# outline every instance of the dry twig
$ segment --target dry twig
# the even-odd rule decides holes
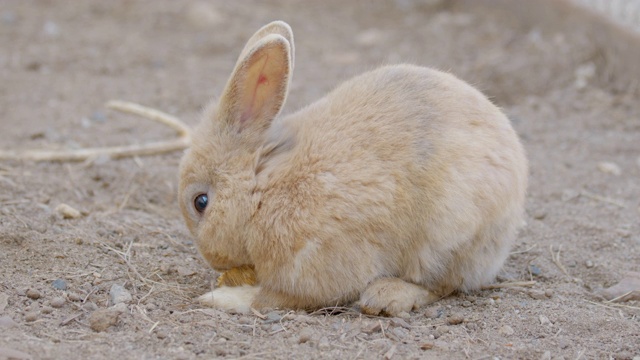
[[[580,194],[580,195],[588,198],[594,200],[615,205],[621,208],[626,208],[625,204],[618,200],[591,193],[583,190]]]
[[[530,247],[524,250],[511,252],[510,253],[509,255],[513,255],[527,253],[531,251],[532,250],[537,247],[537,244],[535,244]]]
[[[633,306],[617,303],[609,303],[611,302],[600,303],[587,300],[584,300],[584,301],[593,305],[594,305],[600,306],[612,309],[618,309],[623,308],[636,311],[640,310],[640,307]]]
[[[326,307],[318,309],[310,313],[311,316],[316,315],[325,315],[329,316],[340,315],[360,315],[360,312],[354,310],[353,308],[340,306],[329,306],[331,307]]]
[[[109,250],[110,250],[116,253],[127,266],[131,272],[133,272],[136,277],[146,285],[150,287],[149,283],[157,283],[150,280],[141,275],[135,267],[130,261],[130,251],[133,241],[133,239],[129,245],[126,252],[119,251],[104,243],[100,244]]]
[[[134,145],[76,149],[70,150],[61,150],[57,151],[47,150],[7,151],[0,149],[0,160],[56,161],[82,161],[90,159],[94,159],[103,156],[107,156],[114,159],[120,158],[153,155],[185,149],[191,142],[190,129],[182,121],[177,118],[158,110],[146,107],[133,103],[114,100],[106,104],[107,107],[121,112],[128,113],[161,123],[175,130],[178,138],[154,142],[150,142],[140,145]]]
[[[627,297],[629,295],[634,293],[635,291],[634,289],[616,297],[606,301],[606,303],[613,303],[617,302],[617,301]]]
[[[565,275],[569,276],[568,272],[560,260],[560,256],[562,245],[558,246],[558,250],[555,254],[553,250],[553,245],[550,245],[549,251],[550,251],[551,256],[554,263]]]
[[[537,281],[514,281],[512,282],[508,282],[492,284],[483,286],[480,290],[488,290],[505,288],[518,287],[531,287],[535,285]]]
[[[253,308],[251,308],[252,313],[257,317],[263,320],[267,319],[267,316],[264,315],[257,310]]]

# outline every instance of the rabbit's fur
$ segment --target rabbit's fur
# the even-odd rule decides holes
[[[201,254],[213,268],[220,271],[244,265],[254,265],[259,285],[219,288],[200,298],[207,305],[238,311],[267,307],[312,309],[358,301],[366,313],[392,315],[424,305],[457,290],[474,290],[492,281],[506,258],[522,220],[527,180],[527,163],[522,146],[507,117],[477,90],[452,75],[427,68],[409,65],[386,66],[350,79],[323,98],[291,115],[277,117],[285,100],[293,66],[293,37],[287,24],[276,21],[259,30],[245,47],[218,103],[211,106],[194,134],[192,145],[181,162],[179,200],[188,227],[195,237]],[[209,202],[202,214],[194,208],[194,198],[207,193]]]

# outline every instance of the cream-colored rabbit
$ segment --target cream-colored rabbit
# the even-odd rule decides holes
[[[221,271],[242,266],[255,268],[257,286],[220,287],[200,298],[203,303],[228,310],[245,311],[251,308],[316,308],[358,301],[365,313],[394,315],[430,303],[454,291],[473,290],[492,281],[508,254],[522,218],[527,179],[527,163],[521,143],[505,115],[476,89],[447,73],[411,65],[386,66],[350,79],[320,100],[288,116],[278,117],[286,98],[293,67],[293,36],[287,23],[274,22],[259,30],[247,43],[218,103],[209,108],[193,137],[193,144],[181,162],[179,200],[188,227],[195,237],[201,254],[214,269]]]

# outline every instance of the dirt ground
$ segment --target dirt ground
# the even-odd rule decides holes
[[[599,293],[640,269],[640,106],[636,90],[618,86],[631,76],[608,56],[606,44],[597,44],[587,32],[574,26],[525,20],[488,1],[213,1],[20,1],[0,0],[0,144],[2,149],[62,149],[146,142],[173,136],[171,131],[157,124],[104,109],[103,103],[117,97],[171,112],[193,126],[203,106],[221,90],[246,39],[262,25],[277,18],[291,23],[296,39],[296,68],[286,113],[315,100],[347,78],[385,63],[409,62],[449,70],[485,91],[511,118],[527,149],[531,167],[526,223],[498,281],[536,281],[532,287],[512,287],[451,296],[403,318],[368,318],[348,309],[327,309],[313,313],[279,310],[267,313],[267,317],[228,314],[199,306],[193,298],[209,290],[218,275],[202,262],[184,225],[176,202],[177,170],[181,152],[131,159],[66,163],[0,162],[0,358],[67,359],[320,358],[337,359],[404,358],[515,359],[638,359],[640,355],[640,301],[608,302]],[[133,298],[113,308],[109,293],[113,285],[122,285]],[[82,211],[78,219],[65,219],[55,210],[62,202]]]

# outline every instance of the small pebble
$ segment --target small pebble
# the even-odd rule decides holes
[[[632,232],[628,230],[624,229],[616,229],[616,234],[622,237],[623,238],[627,238],[631,236],[632,234]]]
[[[282,316],[280,312],[276,311],[272,311],[266,314],[265,313],[266,318],[264,322],[266,324],[277,322],[279,322],[282,318]]]
[[[471,307],[473,305],[472,302],[471,302],[467,300],[466,300],[462,302],[462,306],[465,307]]]
[[[361,329],[363,333],[370,334],[378,332],[382,331],[381,330],[381,326],[379,321],[375,321],[367,324],[364,324]]]
[[[48,306],[44,306],[41,310],[42,313],[45,314],[49,314],[53,312],[54,310],[53,308]]]
[[[537,276],[541,275],[542,272],[540,268],[536,265],[531,264],[530,266],[529,264],[529,271],[533,276]]]
[[[65,280],[61,279],[57,279],[53,281],[52,285],[55,289],[60,290],[66,290],[67,288],[67,284]]]
[[[192,276],[193,275],[197,273],[192,269],[182,266],[178,266],[177,269],[178,275],[184,277]]]
[[[75,219],[80,217],[81,215],[80,211],[79,211],[72,207],[66,204],[62,203],[55,208],[55,211],[59,214],[65,219]]]
[[[9,328],[13,327],[17,325],[10,316],[3,316],[1,317],[0,318],[0,328]]]
[[[574,189],[566,189],[562,191],[561,200],[565,202],[576,198],[579,196],[580,196],[580,192]]]
[[[159,339],[165,339],[167,337],[167,333],[166,332],[162,330],[159,330],[155,332],[156,337]]]
[[[38,314],[36,311],[32,311],[25,314],[25,321],[30,322],[32,322],[38,319]]]
[[[91,120],[85,117],[82,117],[80,121],[82,127],[86,129],[86,128],[90,128],[92,125],[92,124]]]
[[[393,334],[400,340],[404,339],[408,337],[408,330],[400,327],[395,328],[391,329],[391,333]]]
[[[306,324],[310,325],[314,325],[318,324],[318,320],[316,320],[316,318],[306,315],[294,315],[296,316],[292,319],[295,320],[297,322]]]
[[[571,343],[568,341],[564,339],[559,341],[559,346],[561,349],[565,349],[569,347]]]
[[[585,267],[588,268],[593,268],[594,266],[594,265],[593,261],[589,260],[586,260],[585,263]]]
[[[90,116],[91,120],[102,123],[103,122],[105,122],[107,118],[105,113],[101,111],[96,111]]]
[[[636,356],[633,355],[635,354],[629,351],[622,351],[613,355],[613,359],[616,360],[627,360],[629,359],[636,360]]]
[[[188,360],[192,358],[190,351],[186,350],[182,350],[174,355],[176,360]]]
[[[51,21],[46,21],[43,27],[43,33],[48,36],[51,37],[56,37],[60,34],[60,30],[57,24]]]
[[[612,162],[601,162],[597,164],[598,171],[599,170],[604,173],[611,174],[615,176],[617,176],[621,175],[621,168],[616,164]]]
[[[114,311],[120,312],[118,313],[122,314],[127,313],[129,309],[127,304],[125,303],[119,303],[115,305],[110,308]]]
[[[545,211],[541,210],[538,210],[540,211],[536,211],[533,215],[533,218],[537,220],[544,220],[542,219],[546,218],[547,214]]]
[[[304,327],[306,328],[301,329],[299,333],[298,342],[300,344],[308,342],[313,338],[314,333],[313,329],[309,327]]]
[[[233,340],[235,337],[235,333],[229,330],[223,329],[219,331],[218,336],[227,340]],[[268,328],[264,330],[268,332]]]
[[[397,314],[397,316],[398,318],[405,319],[405,320],[410,319],[411,315],[407,312],[403,311]]]
[[[40,298],[41,298],[41,293],[36,290],[32,289],[28,289],[26,293],[26,296],[31,299],[36,300]]]
[[[50,304],[53,308],[59,308],[63,307],[66,302],[66,301],[64,297],[57,296],[59,297],[53,297],[55,298],[51,299]]]
[[[113,284],[111,287],[109,292],[110,296],[111,304],[113,305],[121,303],[128,303],[132,301],[132,297],[130,293],[122,286],[118,284]]]
[[[548,289],[546,290],[545,291],[545,296],[547,296],[549,298],[553,297],[554,292],[553,291],[552,289]]]
[[[507,325],[503,325],[498,331],[501,335],[508,336],[513,335],[515,332],[511,327]]]
[[[458,314],[454,314],[447,319],[447,323],[450,325],[456,325],[460,324],[464,322],[464,318],[462,315]]]
[[[411,327],[404,319],[400,318],[392,318],[390,321],[391,324],[396,327],[401,327],[406,329],[410,329]]]
[[[322,351],[327,351],[331,349],[331,346],[329,341],[327,337],[323,337],[319,340],[318,345],[318,349]]]
[[[539,320],[541,324],[542,325],[551,325],[551,321],[545,315],[541,315],[539,316]]]
[[[98,309],[98,306],[94,303],[90,301],[88,301],[82,305],[82,309],[88,311],[88,312],[92,312]]]
[[[89,321],[90,327],[93,331],[97,332],[101,332],[107,330],[108,328],[117,324],[120,312],[109,309],[99,309],[90,314]]]
[[[441,336],[450,332],[450,328],[449,327],[445,325],[440,325],[442,326],[437,327],[434,335],[436,339],[440,338]]]
[[[426,309],[424,314],[426,318],[434,319],[439,318],[443,313],[442,309],[441,309],[437,307],[431,307]]]
[[[79,294],[75,293],[69,293],[67,296],[68,300],[74,302],[78,302],[83,300],[83,299]]]
[[[214,351],[216,357],[226,357],[228,353],[227,352],[225,349],[221,348],[216,348]]]
[[[528,295],[532,298],[538,300],[543,300],[547,299],[547,297],[545,293],[541,291],[535,290],[530,290],[529,292],[528,290]]]
[[[429,350],[433,348],[434,346],[434,344],[430,342],[425,342],[420,345],[420,349],[423,350]]]

